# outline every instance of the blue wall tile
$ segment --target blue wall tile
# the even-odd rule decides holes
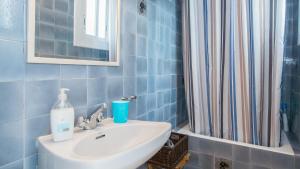
[[[120,66],[116,67],[108,67],[107,70],[107,75],[110,76],[122,76],[123,74],[123,63],[121,63]]]
[[[24,43],[20,42],[12,41],[0,40],[0,73],[1,71],[0,81],[7,81],[20,80],[24,78],[25,70],[25,66]],[[1,0],[0,2],[0,8],[1,6]],[[1,20],[0,23],[1,25]]]
[[[161,109],[156,110],[156,115],[155,119],[158,121],[163,121],[164,115],[164,108],[159,108]]]
[[[1,132],[0,139],[0,150],[1,148],[0,155],[0,166],[10,163],[14,162],[14,161],[22,159],[23,153],[23,133],[22,131],[23,125],[22,121],[12,121],[4,124],[0,124],[0,134]]]
[[[126,56],[136,56],[136,35],[132,33],[125,33],[120,36],[122,36],[122,40],[120,41],[122,41],[121,48],[122,54]]]
[[[37,153],[36,142],[37,144],[37,138],[40,136],[48,134],[50,131],[50,116],[48,115],[44,116],[42,116],[30,119],[27,119],[25,125],[26,123],[25,132],[25,155],[27,156],[31,156]]]
[[[141,77],[137,77],[136,81],[138,82],[136,82],[137,88],[137,95],[142,95],[147,93],[147,84],[148,86],[147,81],[147,77],[145,76]]]
[[[177,99],[177,89],[175,88],[176,89],[172,89],[171,94],[171,101],[172,103],[176,101]],[[183,95],[183,97],[184,97],[184,96]]]
[[[164,121],[167,121],[171,119],[171,110],[169,105],[165,105],[167,106],[164,106]]]
[[[145,17],[141,16],[139,16],[137,22],[137,33],[144,36],[147,36],[147,19],[146,21]]]
[[[0,9],[1,7],[0,14],[0,39],[6,39],[24,41],[25,37],[25,25],[26,17],[25,19],[26,14],[24,6],[25,6],[25,0],[1,0],[0,3]]]
[[[61,68],[61,78],[64,79],[69,79],[80,78],[84,79],[82,78],[87,78],[87,66],[70,65],[62,65]]]
[[[129,117],[127,118],[132,119],[134,120],[137,119],[137,115],[138,117],[137,112],[137,101],[135,100],[136,101],[132,101],[129,105],[129,116],[128,114]]]
[[[146,43],[146,39],[144,37],[140,36],[138,36],[137,41],[137,56],[144,57],[146,56],[147,48]]]
[[[24,169],[35,169],[38,159],[37,158],[37,154],[34,154],[34,155],[27,157],[24,159]]]
[[[74,107],[79,107],[86,106],[87,104],[87,84],[86,80],[80,79],[74,79],[72,80],[62,80],[61,85],[62,88],[66,88],[70,89],[69,94],[69,100]]]
[[[23,118],[24,108],[24,82],[22,81],[16,81],[14,82],[1,82],[0,85],[0,92],[1,90],[0,99],[0,108],[1,106],[0,112],[0,116],[1,116],[0,120],[0,124],[17,120],[21,120]]]
[[[162,92],[158,92],[157,95],[157,107],[159,108],[163,106],[164,104],[164,93]]]
[[[147,114],[143,114],[143,115],[137,117],[137,120],[141,120],[144,121],[148,120],[148,118]]]
[[[59,79],[60,75],[60,65],[56,65],[42,64],[26,64],[26,80],[46,80]]]
[[[146,113],[147,113],[147,96],[145,95],[143,96],[139,96],[137,99],[137,112],[138,116],[140,116]]]
[[[125,97],[136,95],[137,91],[136,93],[136,87],[135,78],[133,77],[124,77],[124,96],[127,96]]]
[[[155,76],[148,76],[148,82],[147,80],[148,84],[147,85],[148,89],[148,93],[154,93],[155,92],[155,88],[156,82]]]
[[[124,76],[129,77],[127,76],[132,77],[136,75],[136,66],[137,68],[136,57],[134,56],[125,56],[127,55],[123,56],[124,64],[123,62],[124,66],[123,64],[124,74]]]
[[[99,66],[88,66],[88,77],[90,78],[94,78],[106,76],[107,72],[107,67]]]
[[[0,168],[3,169],[23,169],[23,160],[18,160],[20,161],[16,161],[14,162],[9,164],[2,167]],[[31,167],[30,169],[32,169]]]
[[[109,100],[116,99],[121,99],[119,98],[123,97],[123,78],[121,77],[109,77],[111,78],[107,78],[107,96]]]
[[[169,91],[165,91],[164,94],[164,104],[169,104],[171,100],[171,92]]]
[[[106,101],[107,97],[106,93],[107,89],[107,78],[105,77],[101,77],[103,78],[92,79],[88,79],[88,104],[89,106],[94,105],[96,105]]]
[[[122,27],[122,33],[128,33],[126,32],[132,33],[136,33],[137,29],[137,19],[136,12],[132,11],[128,10],[130,11],[125,10],[127,11],[124,11],[124,16],[123,14],[122,19],[123,23],[121,24],[125,24],[127,25],[126,27]]]
[[[155,121],[155,111],[152,111],[148,113],[148,115],[147,120],[154,121]]]
[[[156,73],[156,66],[157,62],[155,58],[148,58],[148,62],[147,67],[148,69],[147,73],[148,71],[148,75],[155,75]]]
[[[156,99],[156,95],[154,94],[150,94],[149,96],[148,94],[147,107],[147,111],[149,112],[150,111],[154,111],[155,110],[157,106],[156,102],[157,100]]]
[[[147,58],[143,57],[137,57],[137,75],[147,75]]]
[[[49,114],[51,109],[54,105],[54,104],[58,99],[57,97],[59,93],[59,81],[57,80],[46,80],[42,81],[30,81],[26,82],[25,96],[25,103],[26,117],[29,118],[35,117],[41,115]]]

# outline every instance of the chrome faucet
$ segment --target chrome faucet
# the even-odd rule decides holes
[[[82,116],[78,117],[78,119],[77,126],[82,129],[85,130],[90,130],[94,129],[101,124],[104,118],[104,116],[103,114],[107,112],[107,105],[106,103],[102,103],[96,111],[89,117],[91,118],[85,118]]]

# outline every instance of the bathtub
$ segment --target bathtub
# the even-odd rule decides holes
[[[233,141],[230,140],[217,138],[193,133],[189,130],[189,126],[186,125],[176,130],[178,133],[185,134],[189,136],[189,150],[192,156],[187,168],[199,168],[212,169],[217,168],[218,162],[223,159],[227,159],[232,169],[255,168],[266,168],[271,169],[275,168],[284,169],[295,169],[295,155],[292,147],[285,133],[282,132],[281,142],[283,146],[274,148]]]
[[[187,125],[185,125],[177,131],[178,133],[185,134],[189,136],[197,137],[203,139],[214,141],[221,142],[229,144],[238,145],[251,148],[255,148],[268,151],[280,153],[288,155],[294,155],[294,152],[292,147],[289,142],[285,133],[283,131],[282,134],[281,140],[282,146],[278,147],[268,147],[251,144],[240,142],[224,139],[213,137],[197,134],[194,133],[189,130],[189,126]]]

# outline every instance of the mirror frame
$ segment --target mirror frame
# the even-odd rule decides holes
[[[39,57],[35,56],[35,18],[36,14],[35,10],[36,6],[36,0],[28,0],[27,9],[27,62],[30,63],[54,64],[62,64],[83,65],[92,65],[113,66],[120,66],[120,52],[121,34],[120,30],[121,22],[120,18],[121,16],[121,0],[116,0],[117,2],[116,24],[115,33],[116,31],[116,38],[114,43],[116,44],[115,53],[115,57],[116,61],[99,61],[91,60],[75,59],[53,58]]]

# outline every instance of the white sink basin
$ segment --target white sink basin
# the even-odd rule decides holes
[[[53,142],[51,135],[39,137],[38,140],[39,144],[38,165],[38,169],[135,169],[144,163],[149,159],[164,145],[171,133],[171,126],[169,123],[161,122],[131,121],[125,124],[114,124],[111,119],[105,120],[105,121],[103,126],[93,130],[76,132],[72,140],[61,142]]]

